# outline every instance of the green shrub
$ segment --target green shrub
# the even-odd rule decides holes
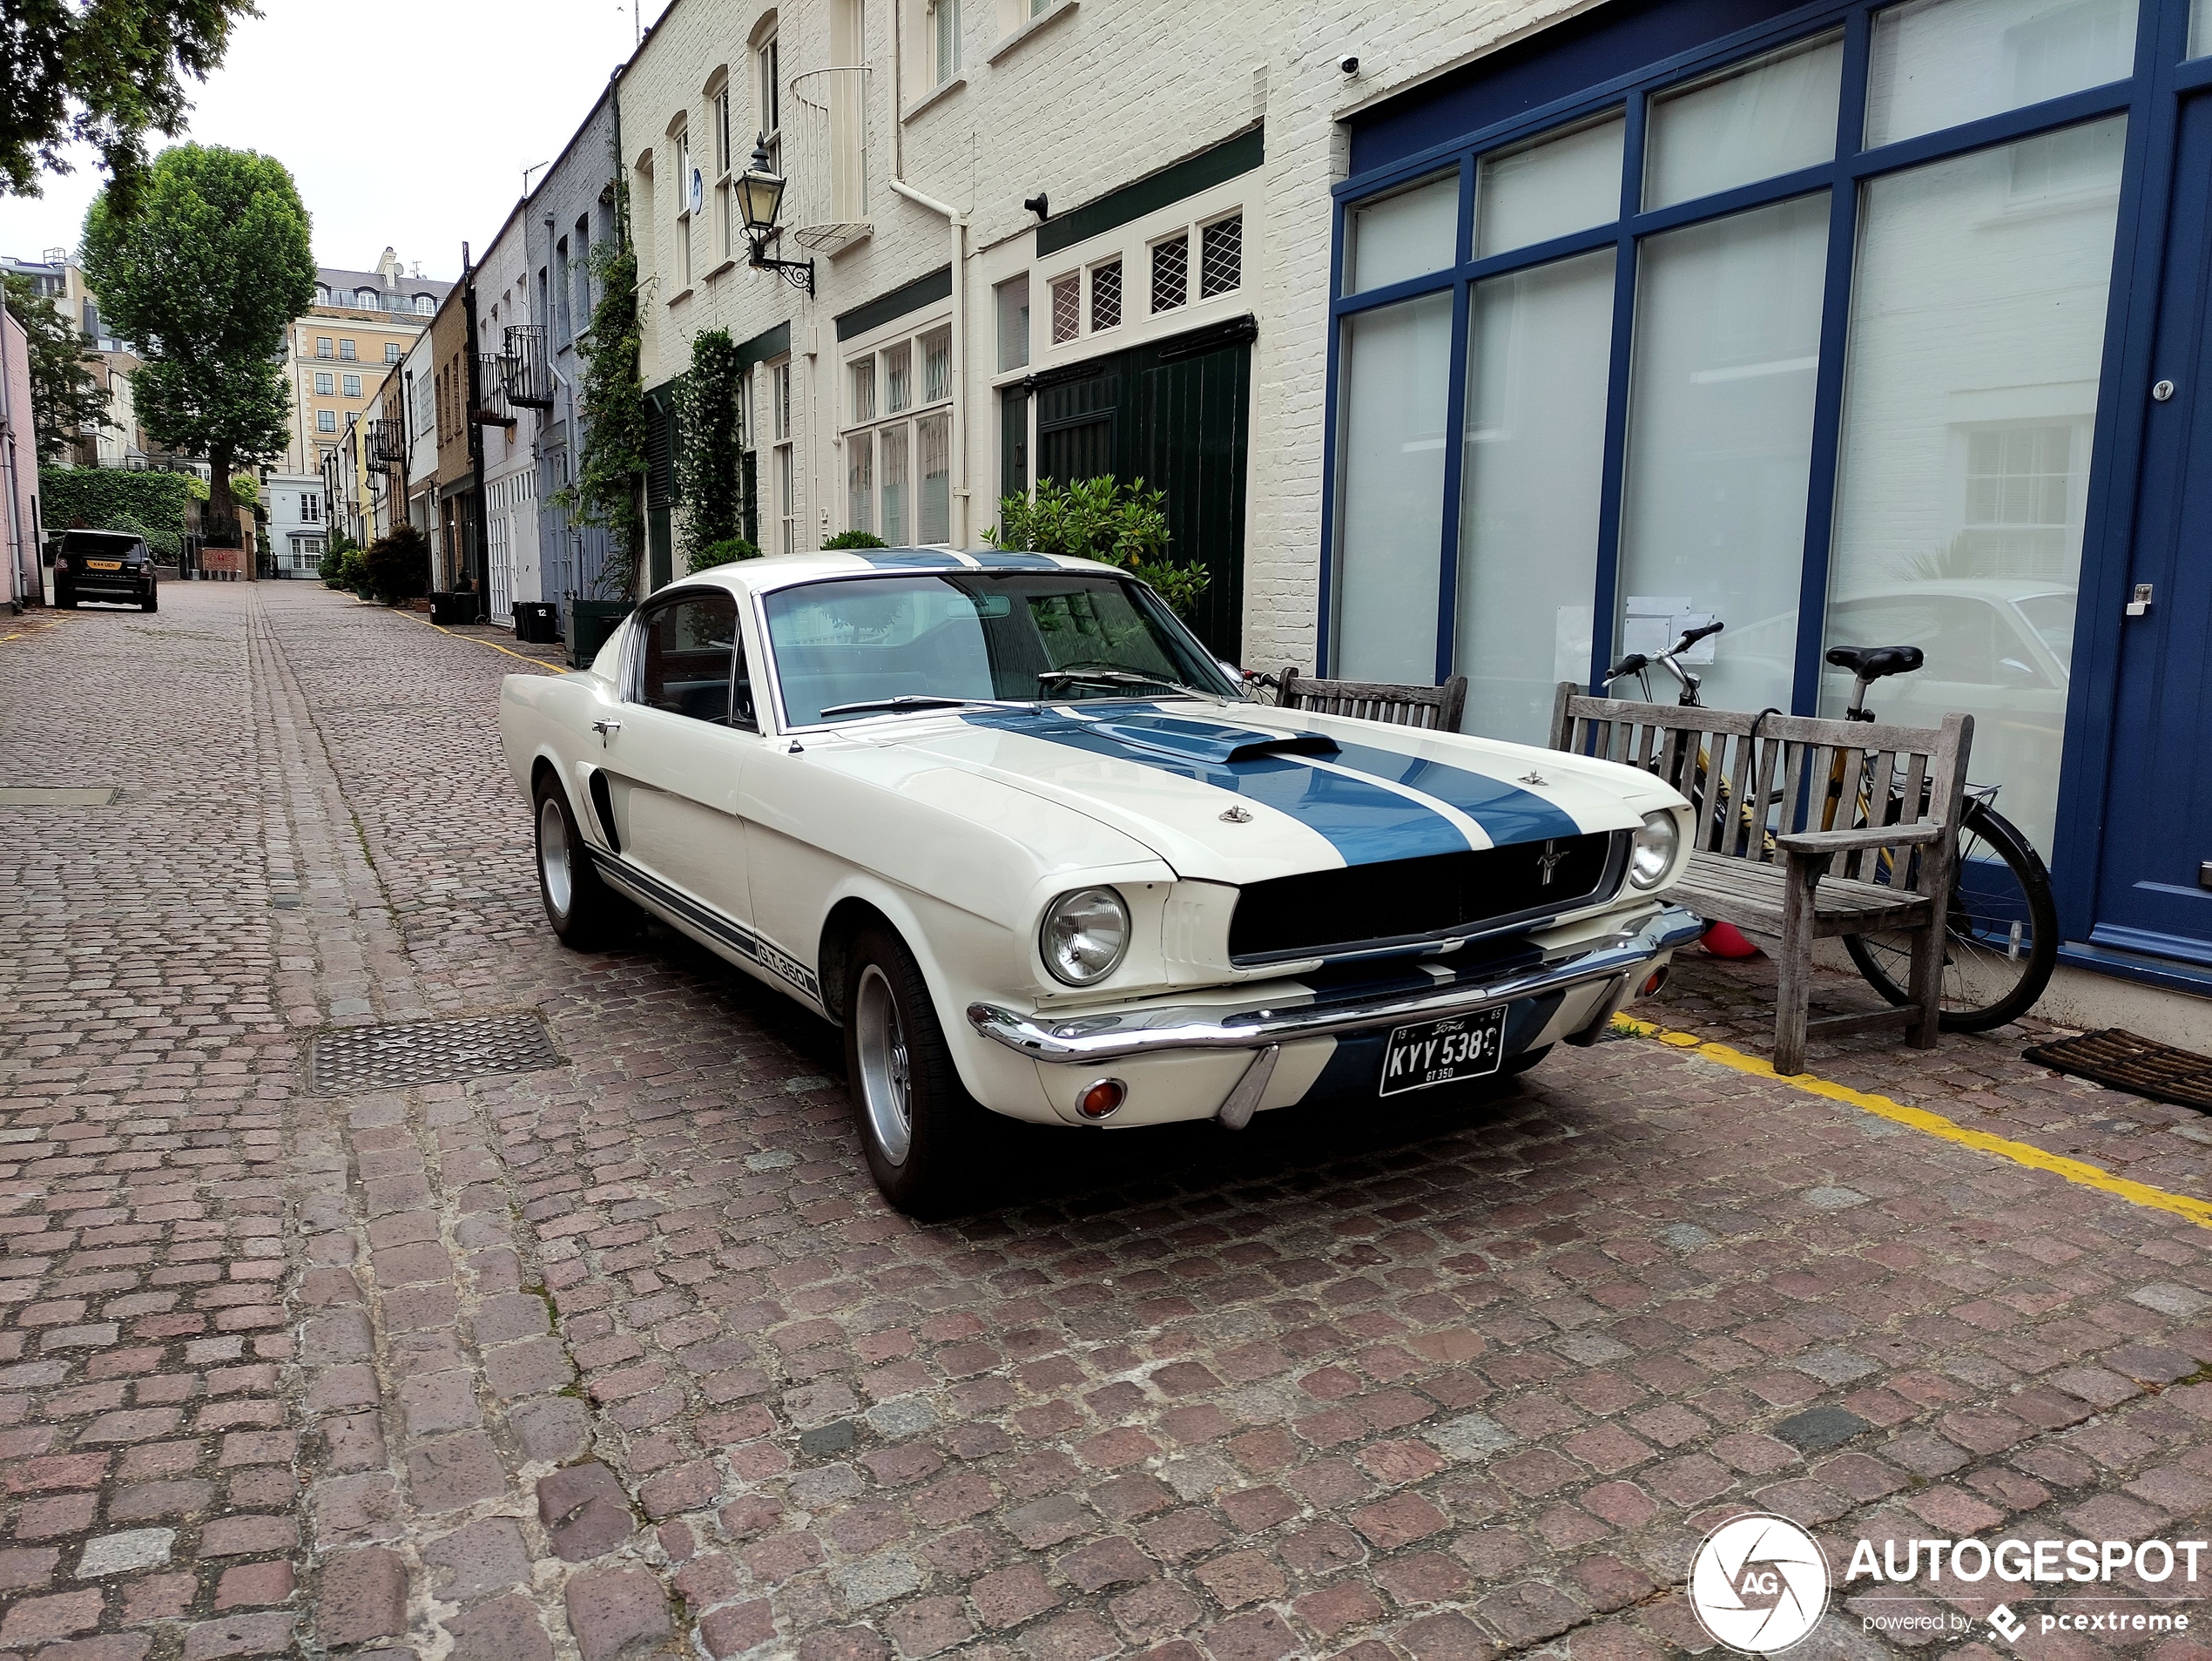
[[[725,564],[761,557],[762,550],[741,536],[732,536],[692,550],[688,558],[688,571],[694,574]]]
[[[366,584],[374,598],[388,604],[397,604],[428,592],[432,580],[428,540],[420,529],[404,522],[372,544],[364,556]]]
[[[993,547],[1090,559],[1125,568],[1156,590],[1178,615],[1186,618],[1210,581],[1210,574],[1201,564],[1172,563],[1165,556],[1170,537],[1162,490],[1147,490],[1141,478],[1124,485],[1108,476],[1063,485],[1049,479],[1040,483],[1034,496],[1010,495],[1001,500],[1001,525],[984,533]]]
[[[366,551],[357,548],[349,548],[336,555],[335,580],[331,582],[331,586],[354,593],[357,597],[365,600],[371,598]]]
[[[861,549],[881,549],[889,546],[883,539],[864,530],[847,530],[838,534],[826,540],[821,545],[824,550],[835,550]]]
[[[116,530],[144,537],[158,558],[173,564],[180,556],[192,481],[188,476],[152,471],[136,472],[116,469],[44,467],[39,471],[42,518],[50,530],[57,531],[71,528]]]

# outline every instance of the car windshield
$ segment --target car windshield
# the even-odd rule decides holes
[[[765,618],[787,726],[802,726],[850,716],[968,702],[1062,702],[1112,698],[1236,697],[1237,691],[1203,647],[1148,589],[1112,577],[1057,571],[961,571],[827,580],[771,592],[765,600]]]

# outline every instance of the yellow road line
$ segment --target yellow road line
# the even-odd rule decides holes
[[[2212,1202],[2173,1193],[2029,1144],[1966,1127],[1939,1114],[1805,1074],[1777,1075],[1767,1061],[1688,1033],[1662,1030],[1653,1023],[1622,1016],[1615,1017],[1616,1028],[1678,1048],[1740,1072],[1777,1082],[1804,1092],[1851,1105],[1891,1121],[1986,1154],[2058,1176],[2069,1182],[2112,1195],[2138,1205],[2168,1212],[2212,1228]]]
[[[529,664],[541,672],[557,675],[561,672],[558,669],[529,655],[516,652],[493,641],[478,637],[455,637],[452,631],[410,611],[401,610],[400,614],[450,637],[467,639]]]

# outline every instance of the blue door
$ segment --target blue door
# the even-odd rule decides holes
[[[2128,584],[2131,598],[2148,585],[2149,604],[2121,623],[2118,689],[2093,944],[2212,966],[2212,223],[2203,181],[2212,178],[2212,96],[2198,95],[2182,105],[2173,211],[2152,370],[2156,384],[2147,412],[2141,490]]]

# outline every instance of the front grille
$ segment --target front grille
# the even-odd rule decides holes
[[[1629,844],[1629,833],[1603,833],[1298,874],[1248,885],[1240,894],[1230,929],[1231,961],[1240,966],[1272,960],[1384,950],[1452,935],[1481,932],[1571,910],[1607,895],[1620,881]]]

